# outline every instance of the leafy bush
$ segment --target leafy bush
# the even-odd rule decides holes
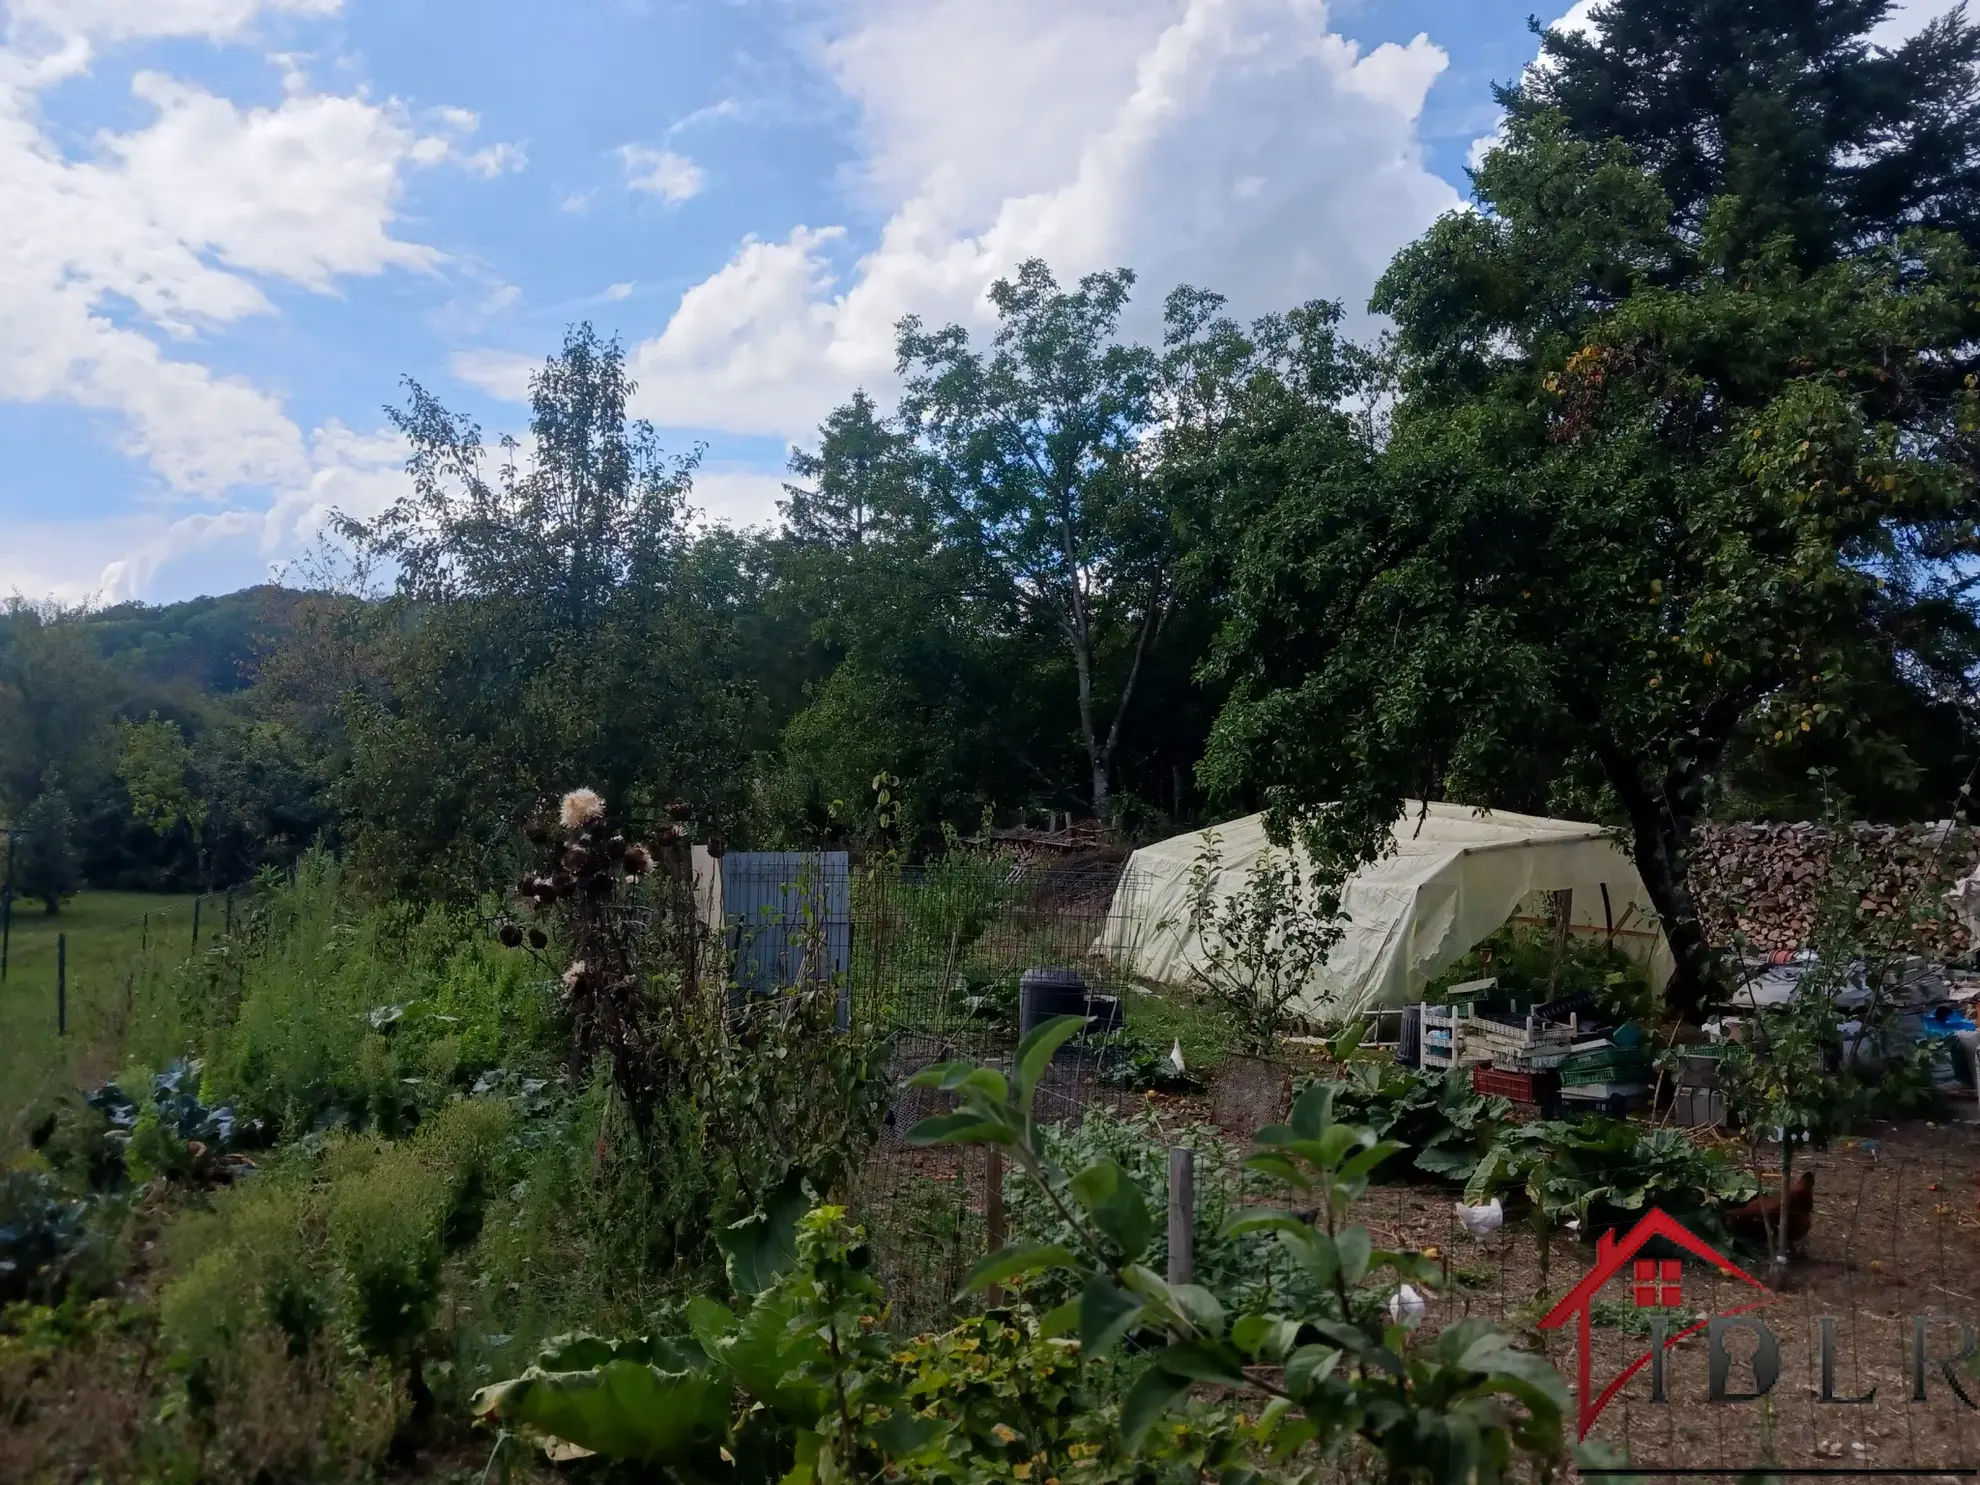
[[[258,1121],[242,1127],[230,1107],[208,1108],[196,1093],[200,1063],[180,1059],[149,1080],[150,1087],[140,1103],[117,1082],[107,1083],[88,1093],[84,1101],[107,1121],[106,1143],[121,1153],[129,1179],[141,1184],[151,1179],[212,1175],[241,1138],[260,1134]]]
[[[53,1177],[42,1171],[27,1169],[0,1173],[0,1304],[33,1299],[44,1303],[60,1298],[72,1280],[102,1255],[102,1236],[93,1224],[99,1205],[90,1199],[67,1196]]]
[[[1237,1463],[1238,1422],[1227,1410],[1198,1405],[1179,1416],[1134,1459],[1120,1444],[1119,1415],[1071,1339],[1054,1336],[1026,1309],[975,1317],[948,1331],[901,1343],[879,1329],[884,1306],[858,1232],[838,1208],[821,1207],[799,1218],[795,1210],[730,1232],[729,1275],[747,1303],[738,1311],[703,1297],[689,1304],[685,1332],[618,1342],[579,1336],[553,1343],[523,1375],[482,1391],[475,1410],[515,1430],[617,1458],[659,1464],[701,1481],[888,1479],[916,1482],[1080,1481],[1192,1481]]]
[[[1440,989],[1489,976],[1499,982],[1494,998],[1524,1008],[1583,992],[1591,993],[1601,1016],[1611,1023],[1651,1018],[1661,1002],[1642,964],[1621,949],[1590,934],[1569,934],[1563,943],[1550,927],[1509,922],[1478,944],[1426,988],[1423,998],[1434,1003]]]
[[[1344,1064],[1335,1097],[1341,1117],[1369,1125],[1381,1138],[1394,1140],[1414,1151],[1414,1168],[1436,1177],[1466,1182],[1512,1122],[1512,1105],[1504,1097],[1479,1095],[1472,1090],[1469,1068],[1451,1068],[1438,1073],[1413,1070],[1388,1061],[1356,1060]]]
[[[1710,1240],[1728,1239],[1719,1212],[1754,1196],[1759,1182],[1715,1149],[1701,1146],[1678,1129],[1648,1129],[1625,1120],[1585,1115],[1577,1119],[1538,1122],[1506,1128],[1466,1184],[1466,1201],[1479,1202],[1506,1186],[1522,1188],[1547,1221],[1580,1220],[1584,1237],[1593,1238],[1600,1230],[1630,1222],[1650,1207],[1659,1207]]]
[[[1246,1170],[1216,1129],[1204,1124],[1166,1131],[1152,1113],[1125,1117],[1094,1107],[1075,1125],[1040,1127],[1040,1151],[1054,1169],[1076,1172],[1111,1160],[1141,1189],[1166,1202],[1169,1150],[1180,1145],[1193,1151],[1196,1215],[1192,1258],[1196,1281],[1232,1310],[1255,1309],[1275,1301],[1312,1304],[1317,1301],[1302,1269],[1288,1261],[1271,1233],[1229,1233],[1226,1226],[1243,1210],[1246,1200],[1262,1200],[1272,1194],[1271,1182],[1260,1173]],[[1019,1168],[1005,1177],[1006,1215],[1013,1242],[1070,1246],[1078,1237],[1072,1214]],[[1074,1275],[1055,1271],[1033,1279],[1026,1291],[1029,1300],[1048,1309],[1075,1297]],[[1168,1255],[1167,1227],[1159,1224],[1150,1235],[1142,1260],[1151,1270],[1164,1271]]]
[[[1340,937],[1340,889],[1293,851],[1267,848],[1251,862],[1238,889],[1225,894],[1222,884],[1226,868],[1218,835],[1206,831],[1203,845],[1190,870],[1190,890],[1185,921],[1158,923],[1157,932],[1186,932],[1196,943],[1188,964],[1191,984],[1205,1000],[1221,1009],[1236,1029],[1239,1052],[1264,1058],[1273,1054],[1314,971]]]
[[[286,1140],[327,1127],[403,1131],[464,1088],[483,1067],[553,1062],[555,1045],[547,973],[489,943],[477,920],[447,909],[360,906],[346,892],[338,865],[316,853],[300,862],[294,884],[266,884],[227,953],[201,955],[188,962],[174,983],[175,1025],[200,1053],[202,1097],[229,1103],[243,1122],[261,1120],[271,1134]]]
[[[829,1206],[804,1216],[792,1241],[776,1211],[726,1234],[731,1286],[754,1299],[740,1315],[705,1297],[690,1303],[687,1334],[623,1343],[583,1340],[553,1350],[522,1376],[482,1392],[477,1410],[513,1428],[612,1456],[667,1465],[695,1479],[808,1482],[855,1478],[962,1481],[1258,1478],[1246,1455],[1292,1462],[1374,1453],[1391,1479],[1490,1485],[1522,1461],[1548,1471],[1561,1453],[1566,1390],[1551,1366],[1479,1321],[1463,1321],[1421,1345],[1382,1305],[1401,1279],[1434,1286],[1438,1267],[1418,1254],[1380,1251],[1347,1216],[1373,1169],[1399,1147],[1332,1119],[1332,1089],[1311,1089],[1297,1101],[1292,1125],[1263,1131],[1252,1167],[1319,1207],[1319,1224],[1289,1212],[1249,1208],[1227,1226],[1231,1234],[1271,1233],[1306,1272],[1318,1303],[1292,1314],[1265,1308],[1233,1318],[1205,1286],[1167,1284],[1145,1265],[1154,1226],[1145,1195],[1122,1164],[1104,1157],[1069,1175],[1048,1153],[1031,1114],[1032,1093],[1053,1051],[1084,1024],[1065,1016],[1024,1039],[1011,1076],[960,1062],[924,1071],[920,1083],[956,1094],[961,1107],[916,1127],[915,1143],[988,1142],[1005,1146],[1072,1231],[1071,1244],[1020,1242],[987,1257],[970,1273],[969,1290],[1070,1272],[1076,1297],[1037,1320],[1024,1305],[904,1347],[880,1332],[881,1298],[855,1231]],[[1272,1399],[1254,1424],[1190,1396],[1205,1386],[1262,1392]],[[1138,1363],[1121,1355],[1131,1336],[1147,1359]],[[1117,1404],[1103,1393],[1126,1380]]]

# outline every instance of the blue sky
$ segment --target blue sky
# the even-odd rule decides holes
[[[984,286],[1027,256],[1043,256],[1065,275],[1123,263],[1140,271],[1144,307],[1181,279],[1220,289],[1246,314],[1325,295],[1359,307],[1386,257],[1462,198],[1466,156],[1496,121],[1489,91],[1534,56],[1523,0],[564,0],[0,0],[0,594],[162,601],[254,583],[309,543],[330,509],[372,513],[402,489],[401,451],[381,412],[410,375],[494,433],[521,427],[526,373],[579,318],[623,337],[641,384],[639,406],[675,447],[708,446],[696,500],[711,520],[770,520],[786,451],[857,385],[890,390],[890,326],[902,312],[981,323]],[[1944,4],[1916,0],[1895,25],[1905,30]]]

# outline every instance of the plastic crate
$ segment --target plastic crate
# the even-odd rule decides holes
[[[1473,1092],[1487,1096],[1502,1096],[1517,1102],[1543,1107],[1551,1105],[1559,1095],[1559,1080],[1552,1073],[1505,1070],[1488,1064],[1473,1066],[1471,1077]]]
[[[1560,1064],[1559,1075],[1563,1087],[1591,1084],[1636,1082],[1644,1078],[1648,1068],[1648,1058],[1640,1049],[1613,1048],[1574,1054]]]

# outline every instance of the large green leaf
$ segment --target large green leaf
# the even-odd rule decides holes
[[[1130,1388],[1122,1403],[1121,1418],[1122,1441],[1130,1453],[1138,1451],[1149,1430],[1190,1387],[1189,1378],[1170,1372],[1157,1362],[1147,1367]]]
[[[474,1412],[578,1446],[608,1458],[664,1464],[702,1479],[721,1469],[720,1450],[727,1440],[731,1389],[727,1377],[710,1371],[668,1371],[635,1361],[617,1360],[585,1371],[546,1373],[533,1368],[521,1377],[483,1389],[474,1400]]]
[[[1070,1182],[1073,1195],[1088,1212],[1096,1225],[1130,1261],[1138,1258],[1145,1252],[1153,1231],[1153,1221],[1142,1191],[1118,1163],[1108,1158],[1082,1169]]]
[[[965,1277],[959,1297],[976,1293],[993,1284],[1000,1284],[1055,1268],[1072,1266],[1075,1257],[1069,1249],[1057,1244],[1022,1244],[1007,1246],[977,1262]]]
[[[1067,1015],[1055,1018],[1036,1027],[1020,1042],[1014,1057],[1014,1071],[1020,1105],[1028,1116],[1037,1084],[1055,1052],[1066,1042],[1083,1030],[1090,1018],[1078,1015]]]
[[[1079,1335],[1083,1353],[1091,1358],[1105,1355],[1131,1328],[1143,1311],[1141,1302],[1106,1276],[1098,1273],[1089,1276],[1079,1300]]]
[[[761,1296],[740,1319],[720,1305],[699,1296],[690,1302],[687,1316],[692,1333],[711,1359],[727,1370],[745,1394],[794,1422],[808,1427],[815,1422],[827,1402],[824,1386],[805,1373],[829,1360],[827,1348],[815,1332],[795,1325],[799,1310],[794,1300],[777,1291]]]
[[[918,1122],[906,1132],[906,1142],[915,1146],[961,1143],[990,1143],[1015,1144],[1020,1136],[1017,1129],[996,1119],[969,1110],[962,1110],[947,1114],[932,1116]]]
[[[792,1172],[771,1195],[763,1209],[715,1234],[717,1242],[726,1255],[730,1283],[739,1293],[754,1295],[762,1292],[797,1261],[796,1228],[811,1203],[804,1191],[801,1173]]]

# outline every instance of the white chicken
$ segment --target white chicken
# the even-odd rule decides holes
[[[1405,1282],[1391,1298],[1388,1306],[1392,1319],[1405,1326],[1412,1327],[1421,1321],[1426,1312],[1427,1304],[1425,1297]]]
[[[1504,1219],[1503,1207],[1499,1198],[1494,1197],[1487,1203],[1480,1205],[1468,1205],[1462,1202],[1454,1203],[1454,1210],[1461,1225],[1472,1238],[1481,1240],[1502,1226]]]

